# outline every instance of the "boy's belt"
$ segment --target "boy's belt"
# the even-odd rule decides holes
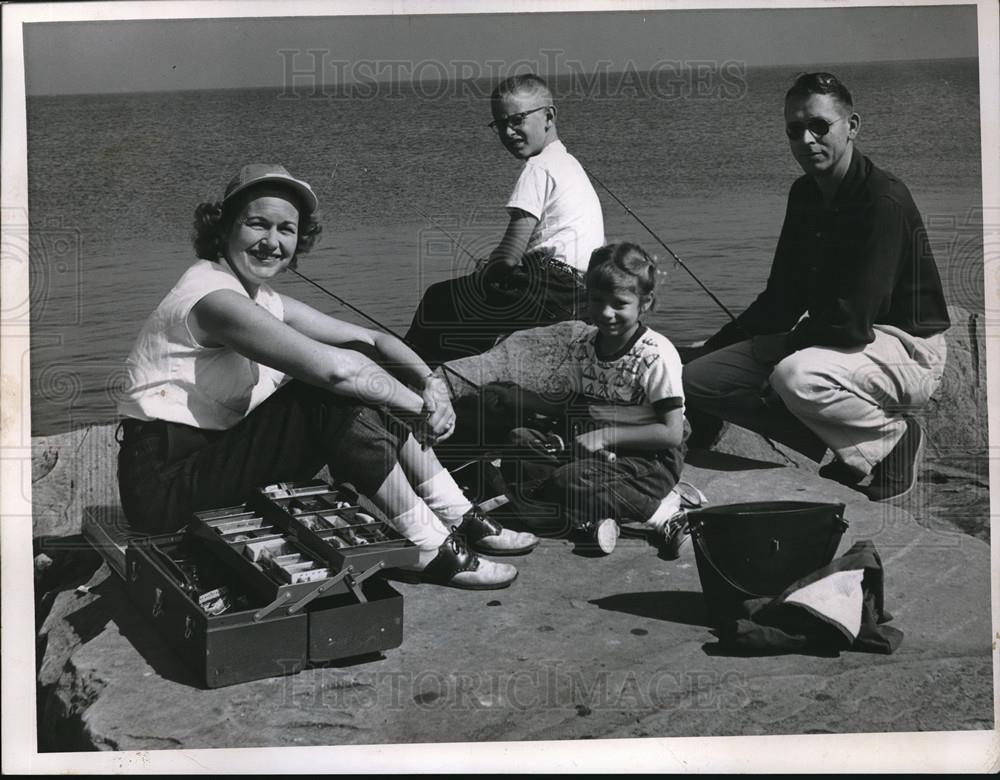
[[[552,255],[547,253],[531,253],[524,256],[523,262],[530,264],[533,263],[539,266],[546,266],[570,274],[575,277],[582,283],[584,278],[584,272],[576,268],[561,260],[557,259]]]

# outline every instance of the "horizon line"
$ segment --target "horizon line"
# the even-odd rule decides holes
[[[261,84],[227,87],[197,87],[150,89],[124,89],[100,92],[25,92],[25,99],[35,97],[65,97],[209,92],[243,90],[276,90],[286,88],[284,84]],[[322,83],[315,85],[318,90],[360,87],[375,84],[430,84],[475,82],[495,78],[490,75],[458,79],[377,79]],[[830,66],[847,66],[958,61],[979,61],[979,55],[956,57],[931,57],[841,61],[826,63]],[[585,74],[576,72],[550,74],[540,73],[543,78],[551,79],[570,78],[586,75],[599,77],[620,75],[631,72],[640,74],[653,72],[651,67],[643,70],[635,69],[589,71]],[[747,65],[744,61],[743,65],[749,69],[770,69],[806,65],[809,63],[795,62]],[[680,60],[681,64],[710,61],[692,58],[687,60]],[[660,62],[672,62],[667,59]]]

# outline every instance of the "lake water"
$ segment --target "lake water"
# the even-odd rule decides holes
[[[507,225],[503,204],[519,168],[489,130],[488,84],[464,82],[447,85],[400,84],[361,94],[291,96],[272,89],[42,97],[28,98],[30,242],[12,234],[13,250],[30,250],[32,433],[41,435],[114,419],[115,394],[123,379],[123,361],[142,322],[191,260],[190,223],[196,203],[217,199],[234,172],[247,161],[279,162],[313,185],[321,201],[324,235],[299,269],[395,330],[404,332],[422,290],[432,282],[466,271],[468,261],[431,221],[444,225],[466,248],[485,255]],[[800,173],[783,135],[782,98],[797,68],[748,68],[738,89],[636,89],[611,77],[595,86],[554,79],[561,137],[571,152],[636,212],[735,313],[747,305],[764,285],[790,185]],[[978,64],[975,59],[844,65],[832,69],[851,87],[862,122],[858,148],[907,182],[923,214],[950,302],[981,312],[983,305]],[[608,240],[634,239],[658,255],[671,272],[659,285],[657,309],[646,322],[679,344],[705,338],[727,318],[637,223],[600,188]],[[286,277],[277,288],[345,319],[362,321],[296,278]]]

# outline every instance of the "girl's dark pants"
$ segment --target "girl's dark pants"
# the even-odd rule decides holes
[[[519,508],[521,519],[528,525],[548,533],[564,533],[576,528],[584,528],[605,518],[612,518],[620,522],[647,520],[654,514],[662,500],[673,488],[679,479],[683,460],[682,451],[672,450],[659,456],[619,454],[612,464],[598,454],[579,457],[569,456],[558,461],[540,458],[531,451],[522,451],[521,457],[504,458],[503,469],[510,499]]]
[[[185,425],[161,421],[124,420],[118,463],[118,482],[123,509],[132,529],[143,534],[167,533],[186,525],[194,511],[238,505],[261,486],[275,482],[312,479],[325,463],[336,481],[350,483],[365,496],[375,493],[398,461],[398,452],[410,431],[403,422],[384,412],[358,405],[356,400],[338,396],[295,380],[285,385],[233,428],[223,431],[204,430]]]
[[[573,436],[601,425],[590,418],[587,403],[575,397],[555,401],[511,385],[493,384],[483,387],[479,394],[461,399],[454,404],[460,421],[452,442],[435,449],[445,462],[455,463],[477,451],[501,457],[506,491],[518,513],[519,518],[534,530],[548,534],[565,533],[605,518],[642,521],[649,519],[680,478],[685,452],[685,445],[655,454],[618,451],[615,463],[609,463],[601,454],[579,457],[573,450]],[[513,430],[527,428],[543,434],[557,433],[567,445],[564,451],[552,455],[526,445],[522,437],[510,435]]]

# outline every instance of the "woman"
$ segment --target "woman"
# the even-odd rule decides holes
[[[278,165],[254,164],[243,167],[218,203],[201,203],[195,211],[194,245],[198,258],[147,320],[128,359],[129,385],[118,407],[124,418],[119,464],[119,485],[123,508],[132,527],[146,533],[169,532],[186,523],[193,511],[240,503],[258,486],[278,481],[312,478],[325,462],[336,480],[351,483],[386,515],[391,525],[421,548],[419,566],[424,580],[472,590],[507,586],[517,575],[515,567],[478,557],[475,551],[513,555],[531,550],[538,538],[499,527],[468,501],[426,445],[448,438],[456,421],[445,386],[411,350],[394,337],[334,319],[270,287],[270,282],[310,249],[321,231],[315,214],[319,203],[311,188]]]

